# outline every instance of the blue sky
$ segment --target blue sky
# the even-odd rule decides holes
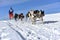
[[[8,12],[10,7],[12,7],[14,11],[14,13],[18,13],[18,14],[22,12],[22,13],[26,14],[28,11],[32,9],[32,10],[39,9],[37,10],[43,9],[45,12],[45,14],[56,13],[60,12],[60,0],[0,0],[0,19],[7,19],[8,17],[9,12],[8,14]]]

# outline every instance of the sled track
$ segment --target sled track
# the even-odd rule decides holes
[[[32,36],[32,34],[36,36],[36,37],[40,37],[39,38],[38,40],[40,40],[41,36],[43,38],[49,39],[44,36],[37,33],[39,32],[35,31],[33,30],[35,29],[31,29],[31,28],[26,26],[26,24],[25,27],[26,27],[25,30],[21,29],[24,27],[23,26],[22,24],[22,28],[21,28],[17,25],[13,25],[12,23],[8,22],[10,26],[11,25],[15,26],[22,31],[25,31],[29,34],[31,33]],[[17,32],[20,36],[19,32],[20,31],[18,31],[13,28],[13,30],[17,31]],[[23,37],[22,35],[23,40],[27,40]],[[27,29],[26,30],[26,28],[27,28]],[[28,29],[29,29],[29,30],[28,31]],[[33,31],[33,32],[32,33],[32,31]],[[26,35],[27,37],[27,34]],[[29,36],[28,35],[28,37],[29,37]],[[34,39],[34,38],[33,37],[33,39]]]
[[[15,31],[23,40],[27,40],[21,35],[22,34],[10,26],[12,25],[12,24],[8,22],[9,27]]]

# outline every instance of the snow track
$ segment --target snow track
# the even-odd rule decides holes
[[[22,40],[21,35],[20,38],[18,33],[17,35],[17,32],[10,27],[8,26],[6,22],[0,22],[0,40]]]
[[[15,32],[19,34],[19,35],[22,39],[23,40],[27,40],[21,35],[22,34],[13,28],[14,26],[12,28],[12,24],[10,23],[8,24],[10,28],[14,30]]]
[[[34,26],[28,25],[28,24],[26,25],[23,23],[23,24],[18,24],[16,23],[16,25],[11,22],[10,22],[10,24],[14,25],[14,28],[15,28],[15,25],[17,30],[19,31],[18,29],[23,30],[23,31],[20,31],[20,32],[23,32],[22,35],[25,35],[26,40],[31,39],[31,40],[39,40],[42,39],[42,40],[48,40],[48,38],[42,35],[40,35],[37,28],[35,29],[35,28],[32,28]],[[29,26],[30,26],[30,27]],[[17,29],[18,28],[18,29]],[[37,30],[36,29],[37,29]],[[23,34],[24,33],[24,34]]]

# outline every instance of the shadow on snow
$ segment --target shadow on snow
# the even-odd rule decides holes
[[[55,23],[59,21],[57,21],[45,21],[44,24]]]

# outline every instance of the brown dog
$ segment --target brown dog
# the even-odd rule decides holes
[[[19,19],[21,19],[21,21],[22,21],[24,17],[23,13],[19,14]]]

